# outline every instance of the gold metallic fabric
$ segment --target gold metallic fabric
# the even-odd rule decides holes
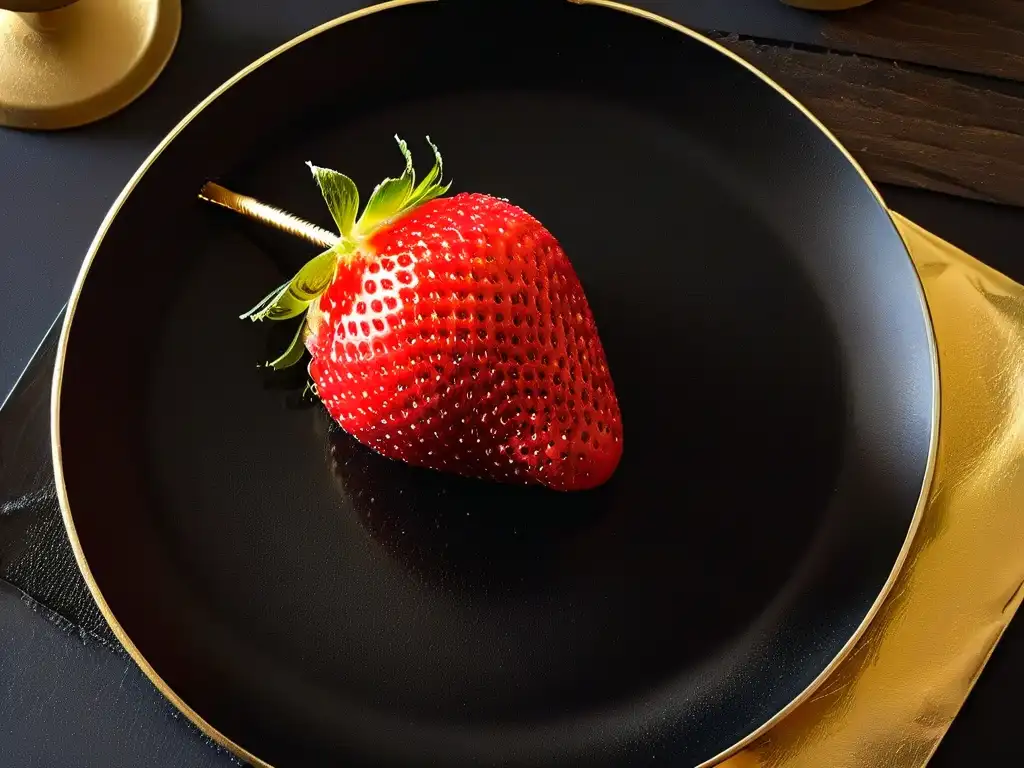
[[[921,276],[934,326],[939,356],[941,399],[939,449],[935,475],[924,517],[909,558],[886,602],[859,643],[820,689],[785,719],[739,754],[721,764],[725,768],[919,768],[929,761],[1022,600],[1024,571],[1024,288],[902,217],[893,214]]]

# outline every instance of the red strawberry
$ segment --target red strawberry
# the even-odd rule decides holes
[[[272,366],[282,368],[300,360],[303,342],[313,358],[308,367],[320,399],[340,426],[365,445],[385,456],[419,466],[505,482],[538,483],[557,490],[583,490],[603,484],[615,471],[622,453],[621,415],[597,328],[580,282],[557,240],[532,216],[506,201],[477,193],[443,198],[442,160],[435,146],[436,166],[417,187],[408,146],[398,140],[407,164],[403,176],[378,185],[357,222],[359,198],[354,182],[336,171],[311,167],[341,233],[339,244],[308,263],[298,275],[243,317],[281,319],[309,312],[292,345]]]

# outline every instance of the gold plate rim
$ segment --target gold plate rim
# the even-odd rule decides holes
[[[161,141],[134,173],[106,214],[88,250],[72,290],[58,342],[51,393],[51,449],[56,489],[63,520],[78,567],[97,606],[118,640],[155,687],[184,715],[209,738],[258,768],[274,768],[221,732],[189,706],[161,677],[136,646],[119,622],[105,599],[93,575],[75,528],[63,471],[60,434],[61,398],[64,368],[74,315],[88,272],[113,221],[143,176],[175,138],[208,106],[225,92],[266,63],[315,36],[354,20],[403,6],[435,2],[440,0],[390,0],[330,20],[295,37],[257,59],[227,80],[192,109]],[[940,423],[940,384],[938,356],[931,315],[919,274],[915,271],[918,297],[926,323],[934,385],[932,389],[931,438],[925,474],[915,511],[905,540],[889,576],[862,622],[828,665],[802,692],[762,725],[739,741],[695,768],[709,768],[735,754],[768,731],[814,693],[848,655],[863,635],[890,593],[907,558],[923,517],[935,471]],[[828,128],[782,86],[740,56],[695,30],[654,13],[612,0],[564,0],[573,4],[598,6],[636,16],[667,27],[711,48],[752,73],[790,102],[832,142],[858,174],[887,215],[912,264],[909,249],[880,193],[861,166]]]

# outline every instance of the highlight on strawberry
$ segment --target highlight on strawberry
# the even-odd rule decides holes
[[[242,318],[280,320],[304,316],[290,347],[269,365],[277,370],[297,364],[308,349],[313,390],[339,425],[363,445],[387,457],[421,467],[501,482],[539,484],[558,491],[587,490],[607,482],[619,464],[623,448],[621,413],[597,327],[579,279],[557,239],[530,214],[504,200],[484,194],[462,193],[447,198],[441,154],[427,137],[436,158],[433,168],[418,184],[409,147],[396,137],[406,164],[402,175],[377,184],[359,216],[360,197],[354,181],[341,173],[309,164],[340,234],[338,244],[309,261],[293,279],[277,288]]]

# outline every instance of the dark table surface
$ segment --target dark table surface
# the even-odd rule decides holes
[[[51,134],[0,131],[0,245],[5,271],[0,296],[0,397],[11,389],[64,302],[95,229],[119,190],[159,139],[202,97],[246,63],[305,29],[362,5],[358,0],[294,0],[288,3],[253,3],[246,0],[183,0],[184,22],[179,46],[163,77],[138,102],[114,117],[85,129]],[[14,766],[229,766],[234,760],[214,747],[170,708],[125,654],[4,582],[0,586],[0,764]],[[1016,763],[1017,692],[1024,687],[1024,620],[1012,625],[932,764],[941,767]],[[1024,283],[1024,211],[909,189],[884,187],[882,191],[895,209]],[[648,0],[644,5],[692,26],[779,40],[804,40],[813,37],[815,17],[782,6],[774,0]],[[0,527],[11,510],[0,504]],[[0,447],[9,438],[0,419]]]

